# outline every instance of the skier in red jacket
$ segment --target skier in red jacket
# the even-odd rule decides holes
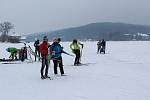
[[[48,76],[48,40],[47,36],[44,36],[43,41],[40,45],[40,49],[39,47],[42,59],[42,63],[41,72],[41,79],[51,78]],[[43,74],[44,70],[45,69],[45,75]],[[45,66],[46,66],[47,67],[45,67]]]

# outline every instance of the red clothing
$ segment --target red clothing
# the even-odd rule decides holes
[[[41,55],[43,57],[47,57],[48,55],[48,43],[46,41],[42,41],[44,42],[40,44],[40,49],[39,47]]]

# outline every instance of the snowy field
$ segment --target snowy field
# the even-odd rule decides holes
[[[15,64],[4,64],[0,63],[0,100],[150,100],[150,42],[133,41],[131,42],[107,42],[106,50],[106,54],[96,54],[96,42],[84,42],[84,46],[82,58],[82,63],[86,65],[82,66],[73,66],[74,57],[71,57],[67,55],[63,54],[64,69],[66,76],[54,76],[53,71],[53,63],[51,62],[49,70],[49,74],[54,80],[40,80],[40,73],[41,63],[39,62],[28,63],[26,62]],[[19,48],[23,46],[23,44],[0,43],[0,58],[8,58],[9,54],[4,50],[8,47],[15,47]],[[66,42],[61,44],[67,52],[71,53],[69,46],[70,43]],[[33,43],[30,43],[30,44],[33,49]]]

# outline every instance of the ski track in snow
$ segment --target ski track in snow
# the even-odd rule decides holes
[[[64,70],[67,76],[63,76],[57,75],[56,77],[53,73],[53,65],[52,60],[49,69],[49,74],[52,78],[52,80],[47,79],[42,81],[40,78],[40,74],[41,62],[28,63],[24,62],[20,64],[3,64],[2,65],[0,61],[0,100],[150,100],[150,61],[149,57],[150,51],[150,41],[137,41],[115,42],[109,41],[111,42],[107,42],[106,49],[106,54],[96,54],[97,49],[96,48],[96,42],[84,42],[84,47],[81,62],[86,65],[78,66],[73,66],[74,57],[71,57],[67,55],[63,54]],[[5,49],[8,47],[15,47],[19,48],[23,46],[23,44],[0,43],[0,58],[8,58],[10,53],[7,53]],[[71,50],[69,48],[69,42],[63,42],[62,45],[67,52],[71,53]],[[33,48],[33,43],[30,43],[31,47]]]

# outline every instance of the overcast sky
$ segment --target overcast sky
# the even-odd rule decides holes
[[[15,30],[12,30],[20,34],[26,34],[30,33],[48,31],[65,28],[84,25],[89,23],[100,22],[121,22],[137,24],[143,24],[150,25],[150,0],[0,0],[0,22],[8,21],[14,24],[15,26]]]

